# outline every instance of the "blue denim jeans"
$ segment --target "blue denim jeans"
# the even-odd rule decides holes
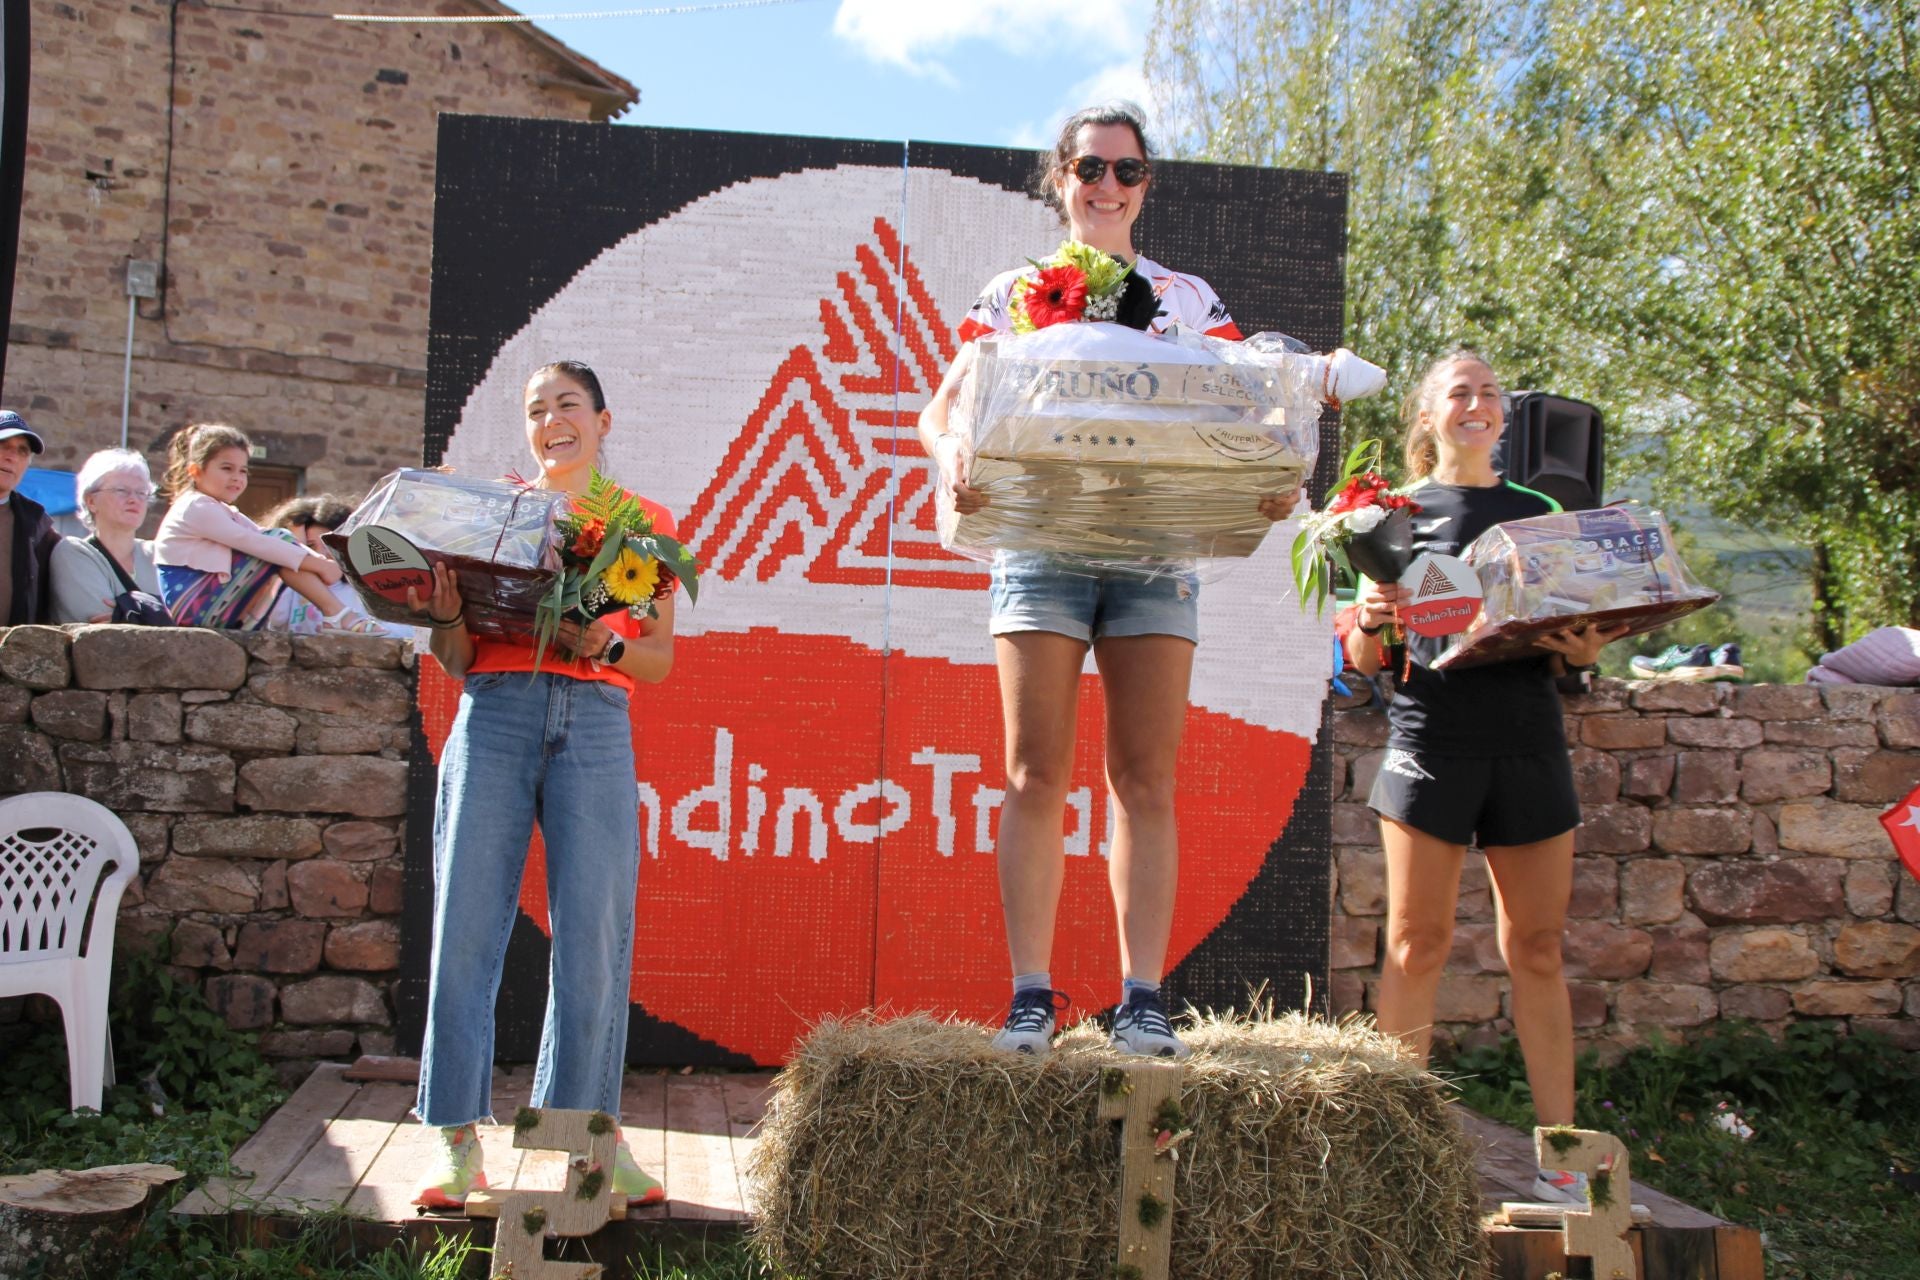
[[[425,1123],[446,1128],[490,1116],[495,1004],[533,824],[538,820],[545,842],[552,945],[547,1008],[531,1105],[618,1113],[627,1034],[635,897],[639,858],[635,766],[626,692],[606,682],[521,672],[470,675],[441,757],[434,839],[434,925],[430,983],[416,1112]]]
[[[1150,578],[1132,568],[1102,567],[1099,562],[1046,553],[999,551],[993,561],[990,591],[990,633],[995,636],[1023,631],[1043,631],[1066,635],[1087,643],[1107,637],[1170,635],[1199,643],[1198,578],[1190,565],[1171,564]]]

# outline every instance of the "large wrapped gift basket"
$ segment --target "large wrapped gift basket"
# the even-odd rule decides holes
[[[1719,600],[1719,595],[1693,581],[1675,548],[1670,529],[1660,513],[1625,505],[1545,515],[1498,524],[1478,537],[1462,555],[1478,576],[1484,595],[1482,611],[1433,663],[1437,669],[1464,668],[1540,652],[1536,640],[1545,633],[1588,625],[1629,624],[1629,635],[1648,632]]]
[[[1106,561],[1249,556],[1272,525],[1258,510],[1262,496],[1296,490],[1316,458],[1322,402],[1331,397],[1333,357],[1305,354],[1279,335],[1259,335],[1242,343],[1178,333],[1157,337],[1114,323],[1056,324],[1031,333],[983,337],[956,403],[952,426],[970,443],[970,484],[988,495],[987,508],[960,516],[943,493],[938,525],[943,545],[970,558],[989,559],[995,551],[1043,551]]]
[[[424,469],[401,469],[384,477],[341,527],[324,537],[370,613],[385,621],[416,625],[422,620],[406,606],[405,588],[414,586],[423,602],[431,592],[431,565],[447,562],[457,576],[470,632],[500,638],[528,638],[535,633],[535,611],[561,569],[557,521],[571,503],[566,493]]]

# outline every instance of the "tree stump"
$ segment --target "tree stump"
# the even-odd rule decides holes
[[[50,1170],[0,1178],[0,1276],[25,1275],[37,1260],[44,1280],[119,1275],[144,1220],[153,1191],[184,1176],[168,1165],[142,1163],[110,1166],[78,1171]]]

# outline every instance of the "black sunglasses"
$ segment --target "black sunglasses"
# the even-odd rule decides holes
[[[1138,187],[1150,177],[1151,167],[1147,160],[1129,157],[1111,162],[1116,179],[1122,187]],[[1072,162],[1071,170],[1081,183],[1091,186],[1100,182],[1106,173],[1110,162],[1100,156],[1085,155]]]

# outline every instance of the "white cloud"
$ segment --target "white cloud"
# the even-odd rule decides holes
[[[1093,57],[1130,57],[1137,64],[1143,50],[1150,9],[1149,0],[959,0],[958,4],[931,0],[841,0],[834,19],[833,33],[875,61],[895,65],[919,74],[946,76],[938,56],[973,41],[987,41],[1011,52],[1058,50],[1062,41]]]
[[[1004,145],[1024,149],[1041,149],[1051,147],[1067,117],[1082,108],[1122,100],[1131,102],[1146,112],[1149,135],[1158,145],[1161,133],[1152,117],[1152,101],[1147,81],[1142,70],[1142,57],[1136,49],[1131,57],[1102,67],[1067,90],[1047,118],[1022,120],[1009,132]]]

